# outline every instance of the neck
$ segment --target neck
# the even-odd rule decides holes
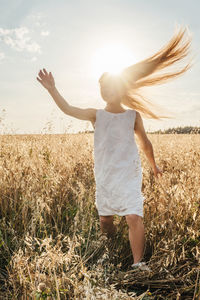
[[[121,103],[117,104],[109,103],[111,104],[107,104],[105,108],[105,110],[113,112],[117,112],[115,113],[125,111],[125,109],[119,104]]]

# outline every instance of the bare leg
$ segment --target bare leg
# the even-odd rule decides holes
[[[144,225],[142,219],[142,217],[134,214],[125,215],[127,223],[129,227],[129,239],[132,252],[133,256],[134,263],[140,262],[143,256],[144,246],[145,240],[144,229]]]
[[[101,231],[104,233],[106,233],[108,238],[110,238],[114,236],[117,230],[115,225],[113,223],[113,216],[99,216],[100,218],[100,223]]]

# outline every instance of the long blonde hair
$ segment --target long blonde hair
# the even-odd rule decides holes
[[[162,115],[152,112],[148,105],[150,105],[156,108],[156,105],[144,97],[138,90],[144,87],[154,85],[161,84],[173,78],[181,75],[187,71],[192,66],[191,62],[187,64],[179,70],[175,70],[168,73],[163,73],[157,74],[157,72],[165,68],[170,66],[179,61],[180,61],[188,55],[191,44],[191,36],[185,36],[186,31],[188,27],[184,28],[179,28],[174,34],[170,41],[162,48],[157,52],[151,56],[144,60],[137,63],[126,68],[117,76],[113,76],[107,72],[103,73],[99,80],[100,85],[103,78],[108,78],[115,82],[119,86],[124,90],[121,103],[130,108],[140,111],[144,116],[144,117],[156,119],[167,118],[171,118],[170,116]],[[184,37],[186,39],[184,42]]]

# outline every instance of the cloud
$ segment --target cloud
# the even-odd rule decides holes
[[[5,58],[5,54],[2,52],[0,52],[0,61],[4,59]]]
[[[33,24],[37,26],[38,27],[42,27],[46,25],[46,22],[43,21],[45,17],[45,15],[41,12],[39,12],[35,14],[31,14],[27,17],[31,20],[31,24]]]
[[[41,31],[41,35],[43,36],[47,36],[51,33],[48,31]]]
[[[26,27],[17,27],[19,28],[10,29],[6,29],[0,28],[0,39],[6,44],[12,48],[18,51],[25,51],[37,53],[41,53],[41,48],[39,44],[32,40],[28,34],[29,34],[29,29]]]
[[[33,62],[35,62],[37,59],[37,57],[33,56],[35,57],[32,57],[30,61]]]

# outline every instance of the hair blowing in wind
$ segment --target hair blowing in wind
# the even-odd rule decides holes
[[[119,89],[119,85],[123,91],[121,103],[130,108],[140,111],[145,117],[150,118],[156,119],[167,118],[172,118],[164,115],[159,115],[150,110],[149,105],[156,107],[157,106],[144,97],[140,91],[140,89],[146,86],[150,86],[167,82],[167,81],[179,76],[186,72],[192,65],[191,61],[187,63],[183,66],[177,66],[177,62],[182,62],[183,58],[187,58],[190,48],[192,39],[190,34],[186,33],[190,31],[186,28],[179,27],[181,28],[176,28],[175,32],[170,41],[162,48],[157,52],[148,58],[126,68],[121,72],[119,76],[108,75],[108,73],[103,73],[99,80],[100,84],[102,79],[105,78],[109,79],[115,82],[115,86]],[[174,65],[174,69],[168,72],[163,73],[162,70]]]

